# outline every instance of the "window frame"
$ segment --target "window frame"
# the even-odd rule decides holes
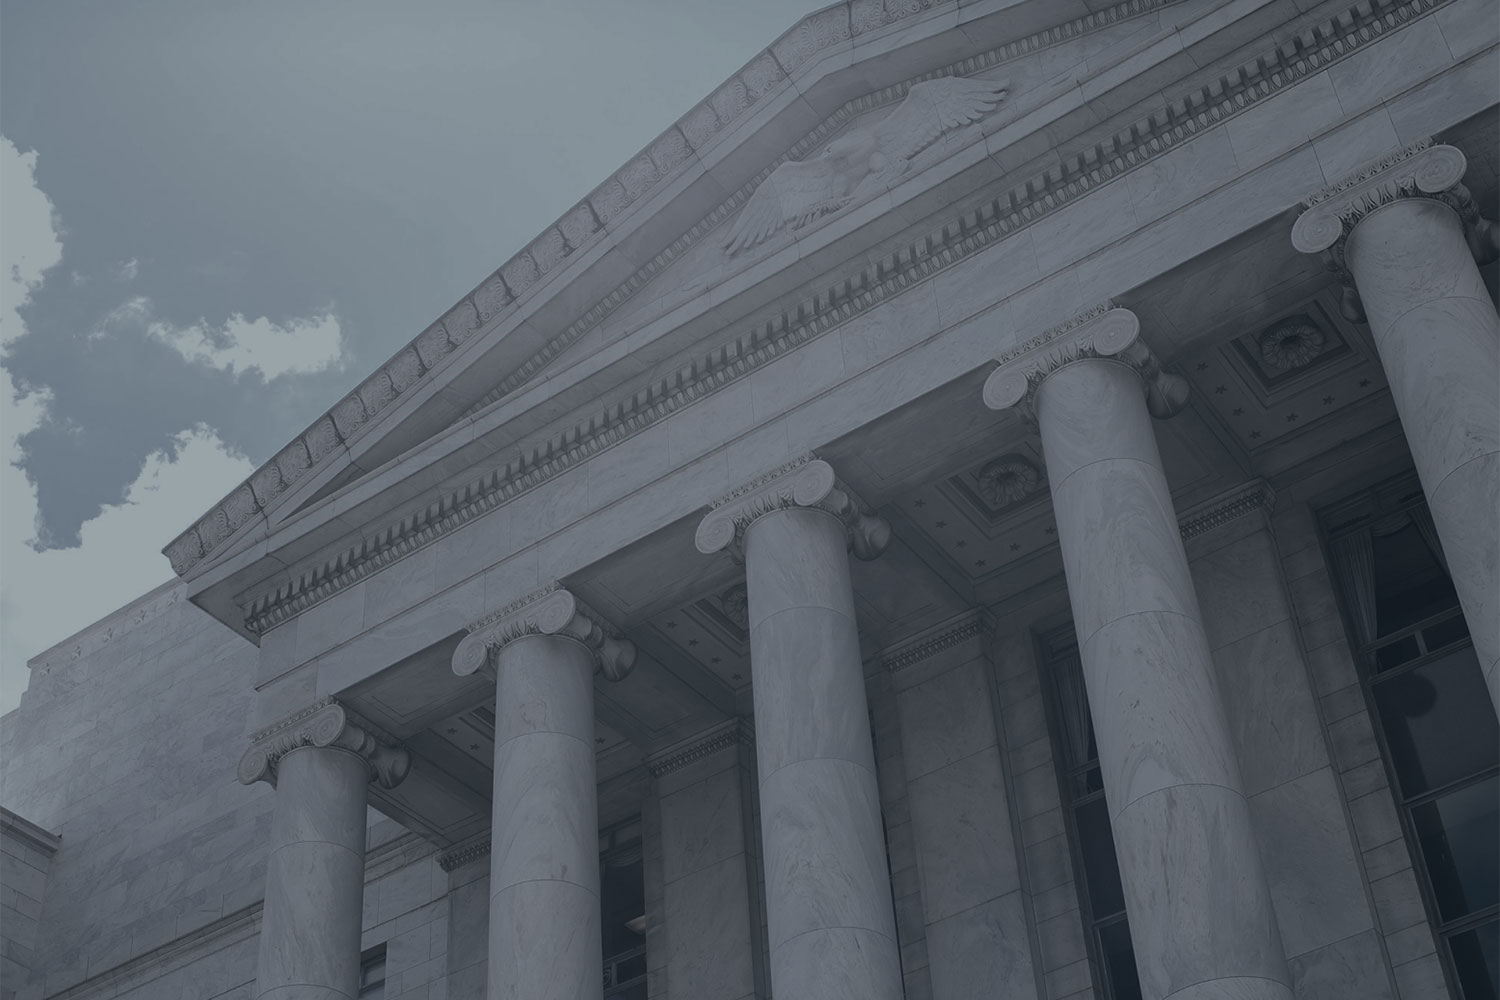
[[[1094,991],[1099,1000],[1116,1000],[1116,986],[1108,975],[1102,952],[1101,929],[1123,922],[1128,925],[1127,910],[1101,918],[1095,917],[1093,899],[1089,887],[1077,817],[1079,808],[1105,797],[1101,762],[1075,766],[1068,761],[1062,737],[1065,727],[1064,714],[1053,673],[1057,659],[1068,652],[1082,660],[1074,624],[1070,618],[1065,624],[1033,633],[1042,691],[1042,697],[1069,854]],[[1072,792],[1076,782],[1095,769],[1100,770],[1100,789],[1081,795]],[[1110,840],[1118,861],[1111,819]],[[1140,991],[1138,970],[1136,990]]]
[[[1443,920],[1415,822],[1414,810],[1449,793],[1500,776],[1500,762],[1410,797],[1404,793],[1375,695],[1375,687],[1473,645],[1471,634],[1432,650],[1420,632],[1464,615],[1457,598],[1452,606],[1384,635],[1377,635],[1362,646],[1357,644],[1358,632],[1336,570],[1336,540],[1361,531],[1369,532],[1376,521],[1428,505],[1414,470],[1314,508],[1320,546],[1339,614],[1344,640],[1354,662],[1356,676],[1425,913],[1448,990],[1453,997],[1465,997],[1448,940],[1490,922],[1500,929],[1500,903],[1452,920]],[[1378,651],[1415,634],[1421,652],[1416,657],[1383,670],[1377,664]]]

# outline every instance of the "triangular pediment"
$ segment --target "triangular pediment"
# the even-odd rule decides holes
[[[1216,102],[1260,84],[1242,72],[1229,86],[1236,45],[1259,41],[1206,0],[1130,0],[1091,12],[1080,3],[1026,0],[965,20],[972,7],[940,2],[903,15],[849,3],[803,20],[418,336],[166,549],[177,573],[191,578],[242,552],[335,494],[353,494],[363,513],[379,506],[374,494],[386,490],[388,517],[404,517],[411,498],[471,472],[484,455],[504,456],[502,473],[524,478],[601,425],[642,409],[717,364],[731,364],[799,325],[832,322],[878,292],[884,275],[958,259],[980,229],[1024,227],[1080,193],[1142,163],[1213,118]],[[809,194],[796,183],[829,184],[827,158],[864,154],[853,174]],[[420,450],[448,456],[408,482],[393,463]],[[767,216],[764,193],[790,177],[790,194]],[[1180,94],[1163,107],[1164,85],[1172,79]],[[941,107],[958,89],[958,111]],[[1219,58],[1188,51],[1196,43]]]

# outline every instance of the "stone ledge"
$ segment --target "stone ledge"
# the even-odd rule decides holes
[[[58,849],[61,843],[61,837],[26,819],[7,808],[0,807],[0,834],[20,840],[27,846],[50,858]]]

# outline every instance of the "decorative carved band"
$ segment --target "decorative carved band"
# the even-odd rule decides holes
[[[492,849],[491,831],[487,830],[471,838],[439,856],[439,865],[445,872],[449,872],[489,855]]]
[[[904,669],[973,638],[984,635],[985,627],[982,612],[976,610],[965,615],[958,620],[937,628],[934,634],[923,635],[888,650],[881,657],[883,665],[892,672]]]
[[[410,770],[410,755],[408,751],[377,735],[377,730],[330,697],[325,697],[275,724],[252,735],[252,744],[238,764],[238,777],[243,784],[251,784],[263,780],[275,786],[279,761],[289,752],[304,747],[335,747],[353,752],[364,759],[370,769],[370,778],[386,788],[393,788],[401,782]]]
[[[246,606],[246,629],[259,635],[309,609],[392,562],[461,527],[875,307],[917,283],[955,265],[1224,122],[1454,0],[1370,0],[1364,9],[1353,8],[1306,30],[1293,46],[1269,49],[1220,78],[1143,117],[1111,136],[997,197],[969,205],[886,256],[871,261],[858,273],[831,276],[827,285],[812,287],[775,322],[746,322],[728,342],[716,346],[690,367],[695,376],[669,375],[626,400],[610,401],[504,466],[488,470],[355,545],[294,573],[292,580],[275,590],[258,593]],[[184,574],[214,546],[191,528],[166,549],[176,573]],[[966,61],[943,72],[972,73],[986,67]],[[198,526],[220,516],[227,499]]]
[[[648,758],[647,766],[653,778],[659,778],[719,752],[740,745],[752,746],[754,742],[753,730],[742,720],[735,718],[687,740],[676,744]]]
[[[766,513],[791,507],[801,507],[824,510],[841,519],[848,528],[850,548],[858,558],[868,561],[878,557],[889,542],[890,526],[883,518],[864,512],[827,462],[810,455],[789,462],[739,487],[713,502],[710,510],[697,529],[694,542],[701,553],[710,554],[731,547],[737,558],[742,558],[745,532],[753,521]]]
[[[1186,404],[1189,384],[1183,377],[1163,371],[1157,358],[1140,338],[1140,324],[1135,314],[1106,301],[1004,353],[983,387],[983,400],[991,409],[1002,410],[1017,407],[1028,421],[1036,422],[1036,393],[1048,375],[1068,365],[1089,358],[1109,358],[1128,364],[1142,376],[1148,407],[1153,417],[1166,418],[1177,414]]]
[[[1274,506],[1275,495],[1274,490],[1265,480],[1256,479],[1232,488],[1188,509],[1179,518],[1179,526],[1182,538],[1186,541],[1258,509],[1270,510]]]
[[[537,635],[557,636],[579,642],[593,654],[597,668],[611,681],[622,680],[633,669],[636,653],[635,644],[625,639],[602,618],[556,582],[468,626],[468,634],[459,644],[453,655],[452,668],[458,676],[467,676],[485,666],[506,645],[524,636]]]

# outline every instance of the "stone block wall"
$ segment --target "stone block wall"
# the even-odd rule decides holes
[[[15,1000],[18,988],[30,981],[40,915],[52,858],[59,844],[58,837],[0,806],[0,1000]]]

